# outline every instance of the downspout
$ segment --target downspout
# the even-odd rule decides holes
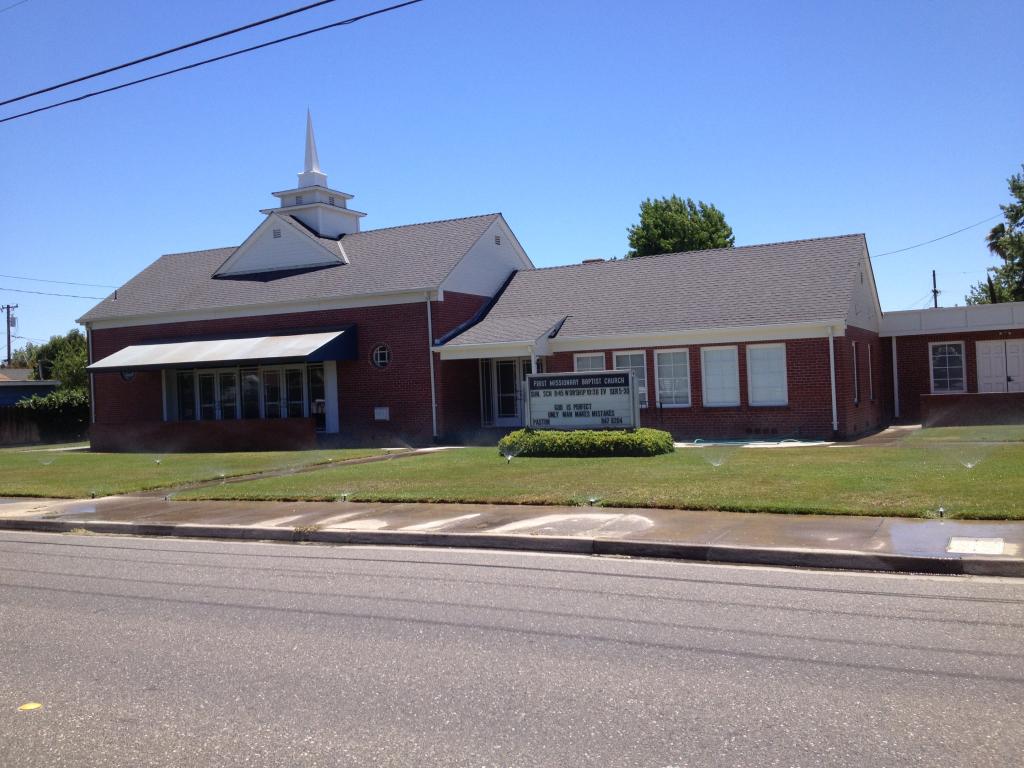
[[[892,335],[892,358],[893,378],[894,400],[894,419],[900,418],[900,406],[899,387],[898,372],[897,349],[897,337]]]
[[[88,373],[89,377],[90,423],[96,423],[94,375],[91,371]],[[86,329],[88,360],[87,365],[91,365],[94,361],[93,354],[93,345],[92,334],[90,325],[86,324]]]
[[[836,386],[835,361],[834,332],[833,325],[828,325],[829,335],[830,378],[831,386],[832,425],[834,433],[838,431],[837,391]]]
[[[432,428],[432,436],[436,442],[438,437],[437,416],[437,407],[434,363],[433,352],[434,339],[432,329],[432,315],[430,293],[426,293],[426,307],[428,338],[428,348],[430,381]]]

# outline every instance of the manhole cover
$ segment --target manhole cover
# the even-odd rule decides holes
[[[1000,538],[986,538],[952,537],[947,547],[947,552],[952,553],[992,555],[1002,555],[1004,551],[1004,540]]]

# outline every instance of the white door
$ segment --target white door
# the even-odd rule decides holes
[[[499,359],[493,361],[494,402],[495,426],[504,427],[518,427],[523,425],[523,400],[525,389],[525,376],[531,372],[532,362],[528,359]]]
[[[1005,340],[1007,392],[1024,392],[1024,340]]]
[[[978,374],[978,391],[982,393],[1003,393],[1008,391],[1007,370],[1007,355],[1006,344],[1002,341],[980,341],[976,343]]]

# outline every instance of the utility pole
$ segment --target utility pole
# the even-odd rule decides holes
[[[6,328],[6,334],[7,352],[5,361],[5,365],[9,366],[11,361],[11,310],[18,308],[18,305],[3,305],[1,308],[6,312],[6,320],[5,324]]]
[[[940,292],[937,288],[936,275],[936,271],[932,269],[932,279],[933,287],[931,292],[933,295],[934,308],[938,308],[938,299]]]

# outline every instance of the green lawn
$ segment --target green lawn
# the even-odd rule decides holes
[[[134,492],[181,485],[256,472],[300,467],[354,458],[379,453],[374,449],[325,450],[278,452],[152,454],[94,453],[86,451],[67,452],[11,449],[0,452],[0,496],[33,496],[75,498]]]
[[[941,505],[951,518],[1024,518],[1024,444],[1007,443],[1007,431],[988,428],[959,434],[948,430],[925,430],[895,446],[851,446],[771,449],[716,446],[680,449],[673,454],[650,458],[558,459],[514,458],[509,465],[491,448],[466,448],[379,463],[325,468],[309,474],[256,480],[180,493],[175,498],[331,500],[346,494],[352,501],[400,501],[582,504],[595,497],[601,505],[786,512],[932,516]]]
[[[921,442],[925,443],[944,442],[1024,442],[1024,425],[993,425],[989,426],[955,427],[940,427],[917,430],[908,437],[907,441],[913,443]]]

